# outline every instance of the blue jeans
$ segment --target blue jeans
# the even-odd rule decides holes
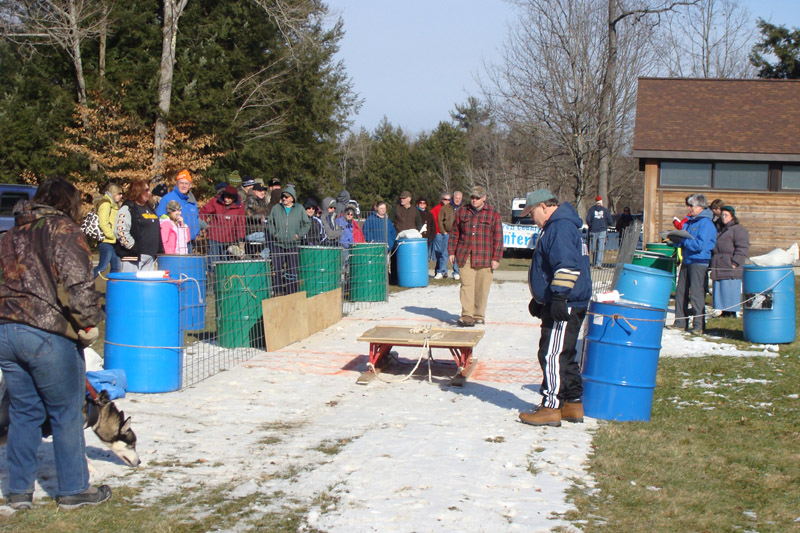
[[[85,365],[83,357],[75,342],[30,326],[14,323],[0,323],[0,364],[11,400],[9,412],[10,424],[8,435],[7,454],[10,493],[33,493],[38,466],[37,453],[42,438],[41,426],[49,414],[53,433],[53,446],[58,482],[58,495],[71,495],[83,492],[89,488],[89,476],[85,452],[83,407],[85,391]]]
[[[110,273],[119,272],[121,268],[121,262],[119,256],[117,255],[113,244],[104,242],[99,244],[98,248],[99,252],[99,261],[97,267],[93,269],[93,275],[95,278],[109,266],[111,266]]]
[[[447,274],[447,269],[448,257],[447,250],[449,238],[449,234],[438,233],[435,237],[433,245],[433,252],[436,263],[435,268],[435,273],[445,275]]]
[[[605,230],[601,232],[591,232],[589,235],[589,250],[593,258],[593,266],[597,267],[602,265],[607,234]]]

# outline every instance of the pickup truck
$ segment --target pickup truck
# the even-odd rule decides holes
[[[6,184],[0,184],[0,236],[14,226],[13,206],[19,201],[25,199],[32,199],[38,187],[30,185]]]

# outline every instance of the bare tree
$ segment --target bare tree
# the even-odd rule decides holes
[[[754,77],[757,72],[749,61],[748,54],[757,36],[757,32],[752,14],[737,0],[702,0],[695,6],[691,6],[686,9],[665,14],[662,30],[657,37],[667,72],[670,76],[708,78],[741,78]]]
[[[642,22],[647,16],[657,16],[671,11],[677,7],[697,4],[698,0],[607,0],[607,5],[605,63],[601,87],[598,128],[599,159],[598,164],[598,194],[605,197],[608,192],[608,183],[612,158],[611,148],[613,143],[615,116],[615,104],[614,89],[618,79],[619,72],[619,33],[623,23],[627,21]]]
[[[262,138],[278,132],[285,122],[284,117],[277,109],[286,98],[275,93],[274,88],[291,71],[291,61],[280,60],[248,76],[239,82],[233,92],[243,100],[237,114],[237,119],[248,109],[258,109],[263,111],[257,115],[265,119],[249,125],[253,138]],[[164,175],[164,149],[167,136],[167,119],[170,110],[178,25],[188,0],[163,0],[162,52],[158,88],[158,115],[155,126],[152,172],[154,176]],[[315,40],[309,36],[310,16],[324,16],[326,9],[319,0],[252,0],[276,24],[290,53],[290,59],[301,62],[303,55],[299,51],[302,47],[315,45]]]
[[[511,27],[503,53],[502,64],[489,68],[490,90],[484,89],[502,121],[539,139],[539,156],[549,169],[550,184],[560,196],[573,198],[580,202],[587,192],[587,187],[596,175],[599,87],[597,75],[604,67],[604,43],[603,39],[604,17],[602,6],[597,0],[520,0],[515,3],[520,10],[520,19]]]
[[[91,0],[5,0],[0,3],[0,25],[4,37],[17,43],[32,46],[46,45],[59,47],[69,55],[75,71],[78,103],[85,108],[87,103],[87,93],[81,53],[81,46],[85,40],[96,37],[105,23],[106,16],[98,2]]]
[[[155,124],[153,156],[152,172],[154,176],[162,176],[165,170],[165,147],[167,136],[167,119],[171,105],[171,97],[175,63],[176,59],[176,49],[179,21],[189,0],[163,0],[162,51],[159,72],[159,79],[157,88],[158,94],[158,114]]]

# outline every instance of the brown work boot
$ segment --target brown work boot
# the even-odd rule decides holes
[[[560,427],[562,417],[560,409],[553,409],[541,406],[531,412],[527,413],[520,413],[519,418],[523,423],[535,426],[547,426]]]
[[[457,325],[461,327],[474,327],[476,321],[472,318],[474,317],[464,315],[460,317],[457,321]]]
[[[584,419],[584,415],[583,406],[581,401],[575,401],[573,402],[567,401],[562,405],[561,412],[561,419],[573,423],[583,423]]]

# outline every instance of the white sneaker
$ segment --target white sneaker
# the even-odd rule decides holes
[[[434,277],[434,279],[443,279],[443,275],[440,273],[436,273]]]
[[[454,272],[453,279],[458,280],[460,280],[460,276],[459,273],[455,273]]]
[[[718,309],[714,309],[711,314],[712,317],[716,318],[721,316],[722,314],[722,310]]]

